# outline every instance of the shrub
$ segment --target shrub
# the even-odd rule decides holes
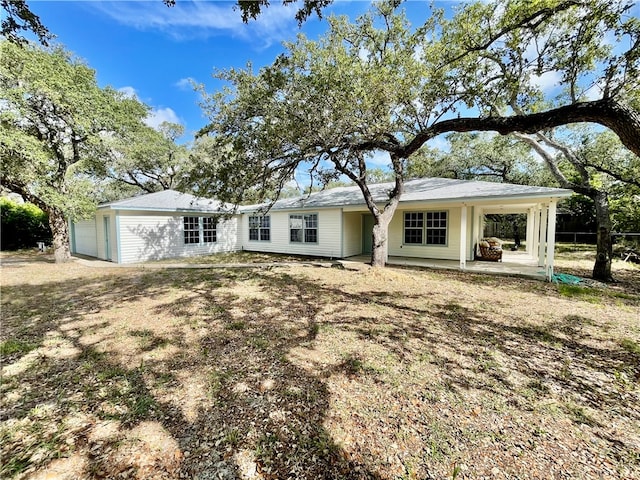
[[[38,242],[42,241],[50,244],[52,237],[48,222],[48,217],[41,209],[34,205],[29,203],[20,204],[6,198],[0,198],[0,226],[1,230],[0,249],[5,250],[14,250],[35,247]]]

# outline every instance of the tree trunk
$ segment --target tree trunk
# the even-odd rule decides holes
[[[384,213],[379,215],[377,219],[374,215],[374,223],[372,237],[372,254],[371,265],[374,267],[384,267],[388,259],[388,226],[392,217],[384,214],[388,213],[385,211]]]
[[[54,258],[56,263],[63,263],[71,260],[69,229],[68,224],[65,217],[61,211],[55,208],[52,208],[47,211],[49,218],[49,223],[53,238]]]
[[[599,280],[607,282],[613,280],[611,272],[611,268],[613,255],[613,248],[611,234],[611,223],[608,198],[606,192],[598,191],[593,198],[595,204],[597,225],[597,240],[596,259],[592,274],[593,278]]]

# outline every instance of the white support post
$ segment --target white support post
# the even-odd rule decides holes
[[[530,208],[527,213],[527,221],[526,236],[525,240],[526,244],[526,253],[533,257],[534,252],[533,248],[535,243],[534,237],[535,225],[535,208]]]
[[[472,260],[475,260],[476,256],[476,246],[479,241],[481,237],[481,230],[482,226],[481,224],[481,220],[483,216],[482,207],[474,207],[473,210],[472,243],[473,252],[472,255]]]
[[[539,230],[540,232],[540,205],[537,205],[534,209],[534,226],[533,230],[532,241],[531,254],[534,260],[538,261]]]
[[[547,247],[546,268],[545,268],[547,280],[552,282],[554,270],[555,232],[556,234],[556,200],[551,200],[549,204],[548,224],[547,233]]]
[[[467,245],[467,206],[463,205],[461,208],[460,233],[460,269],[465,271],[466,267]]]
[[[547,232],[547,215],[548,207],[545,205],[543,205],[539,227],[539,232],[538,255],[538,266],[542,267],[546,265],[545,256],[545,252]]]

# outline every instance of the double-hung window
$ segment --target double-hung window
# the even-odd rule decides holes
[[[249,216],[249,240],[256,241],[270,241],[270,216]]]
[[[426,245],[447,245],[447,211],[434,211],[432,212],[426,212]]]
[[[404,216],[404,244],[423,244],[424,219],[424,212],[406,212]]]
[[[318,243],[318,214],[293,214],[289,216],[290,242],[297,243]]]
[[[203,243],[213,243],[217,241],[217,222],[215,217],[202,217],[202,223]]]
[[[404,217],[404,243],[418,245],[447,245],[447,211],[428,211],[426,212],[405,212]]]
[[[183,221],[184,227],[184,244],[200,244],[200,234],[199,217],[184,217]]]
[[[190,244],[213,243],[217,241],[217,219],[214,217],[183,217],[184,239],[184,244]]]

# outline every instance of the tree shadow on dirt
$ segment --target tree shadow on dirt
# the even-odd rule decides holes
[[[363,463],[351,460],[323,426],[331,397],[322,378],[286,359],[290,350],[313,341],[318,331],[318,287],[283,274],[272,275],[253,270],[231,271],[164,271],[121,273],[33,285],[3,286],[3,338],[11,338],[24,347],[3,356],[3,451],[3,477],[35,470],[77,472],[79,478],[259,478],[380,478]],[[151,320],[142,327],[131,315],[143,308]],[[249,294],[235,289],[249,287]]]

